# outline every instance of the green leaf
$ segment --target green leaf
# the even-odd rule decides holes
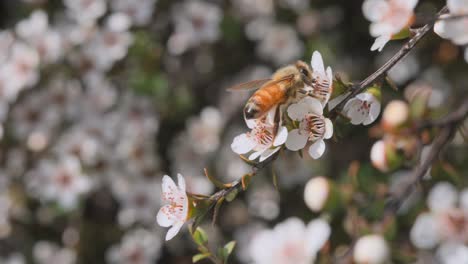
[[[208,238],[206,233],[201,227],[197,227],[197,229],[192,234],[193,240],[199,245],[203,246],[207,244],[208,242]]]
[[[232,253],[236,245],[236,241],[231,241],[227,243],[224,247],[224,248],[228,254],[229,256]]]
[[[409,28],[410,27],[406,27],[399,32],[393,35],[392,35],[391,39],[394,40],[405,39],[411,36],[411,32]]]
[[[195,263],[206,258],[210,257],[211,255],[211,253],[199,253],[201,254],[197,254],[192,257],[192,262]]]
[[[222,259],[224,263],[227,263],[228,257],[232,254],[234,247],[235,249],[236,241],[231,241],[227,243],[223,248],[219,248],[218,250],[218,254],[221,259]]]
[[[239,190],[235,189],[234,190],[230,192],[226,195],[225,200],[229,202],[233,201],[236,197],[238,193],[238,191]]]

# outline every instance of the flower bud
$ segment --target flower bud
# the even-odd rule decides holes
[[[383,172],[387,172],[396,168],[401,165],[402,159],[401,155],[398,152],[394,144],[389,140],[380,140],[375,142],[371,149],[370,158],[373,166]]]
[[[325,177],[319,176],[321,177],[316,177],[309,180],[305,187],[304,194],[304,199],[307,206],[314,212],[318,212],[322,210],[326,203],[330,195],[330,191],[331,187],[329,181]]]
[[[410,116],[409,106],[406,102],[399,100],[392,101],[386,106],[382,116],[382,126],[385,131],[390,132],[396,132],[402,127],[407,124]]]
[[[376,264],[385,263],[389,257],[389,249],[387,243],[381,235],[377,235],[367,235],[360,238],[357,242],[354,249],[354,261],[359,264]]]

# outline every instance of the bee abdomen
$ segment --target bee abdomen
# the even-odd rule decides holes
[[[280,85],[274,85],[272,86],[266,87],[257,91],[253,96],[252,99],[260,106],[266,108],[270,108],[275,105],[282,102],[285,98],[285,94],[283,90],[278,86]],[[264,109],[267,110],[269,109]]]
[[[244,116],[248,119],[258,118],[262,116],[274,106],[281,103],[285,100],[285,91],[277,84],[265,87],[264,87],[256,91],[249,100],[246,105],[244,109]]]

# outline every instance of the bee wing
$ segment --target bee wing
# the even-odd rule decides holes
[[[248,90],[257,89],[261,87],[265,84],[271,81],[271,79],[261,79],[259,80],[255,80],[239,84],[231,87],[226,90],[232,92],[233,91]]]
[[[289,82],[294,78],[293,74],[289,75],[288,75],[276,80],[268,79],[264,79],[251,81],[237,85],[231,87],[227,89],[229,91],[233,91],[246,90],[257,89],[266,86],[274,85],[284,81]]]

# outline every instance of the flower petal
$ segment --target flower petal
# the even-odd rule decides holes
[[[166,235],[165,240],[168,241],[175,237],[180,230],[184,223],[182,222],[177,222],[169,229]]]
[[[174,198],[175,196],[175,192],[179,191],[178,190],[178,188],[172,178],[167,175],[164,175],[162,181],[163,200],[169,200]]]
[[[422,249],[430,249],[435,247],[440,241],[440,237],[438,227],[438,222],[436,218],[433,214],[429,213],[421,213],[416,219],[414,223],[410,232],[410,240],[417,248]]]
[[[417,4],[419,0],[396,0],[395,2],[399,7],[404,8],[408,10],[413,10]]]
[[[322,104],[318,99],[311,97],[306,97],[301,100],[301,103],[305,105],[307,110],[308,110],[308,113],[310,113],[318,115],[322,115],[323,113],[323,108]]]
[[[267,112],[266,119],[266,123],[269,124],[274,124],[275,120],[276,108],[277,110],[278,105],[275,106]]]
[[[307,136],[305,135],[300,134],[298,129],[292,129],[288,134],[288,136],[285,144],[288,149],[294,151],[296,151],[304,148],[307,143]]]
[[[254,160],[258,158],[265,150],[260,150],[262,151],[257,151],[252,153],[248,158],[250,160]]]
[[[308,112],[307,106],[304,104],[300,103],[296,103],[290,105],[287,110],[288,116],[292,119],[298,121],[303,119],[304,117]]]
[[[373,51],[378,50],[379,52],[382,51],[383,47],[385,46],[388,41],[390,41],[391,37],[387,35],[383,35],[376,38],[376,39],[370,50]]]
[[[325,71],[322,57],[319,51],[314,51],[312,57],[311,64],[313,71],[317,71],[319,73],[323,75],[325,75]]]
[[[255,141],[254,141],[245,133],[235,137],[231,145],[231,148],[235,153],[240,154],[244,154],[251,151],[256,145]]]
[[[280,147],[275,147],[277,148],[269,149],[265,150],[260,156],[259,162],[262,162],[267,159],[275,153],[280,150]]]
[[[314,159],[316,159],[320,158],[323,154],[326,148],[325,142],[322,140],[318,140],[309,147],[309,151],[308,152],[310,156]]]
[[[326,118],[324,119],[325,123],[325,129],[326,129],[325,131],[324,138],[327,139],[331,138],[333,135],[333,124],[330,119]]]
[[[358,107],[352,107],[348,112],[348,117],[351,118],[350,123],[354,125],[358,125],[362,123],[366,117],[365,113],[358,111]]]
[[[372,22],[380,20],[385,14],[387,10],[389,7],[388,3],[386,1],[376,0],[366,0],[363,4],[362,6],[362,10],[365,17]]]
[[[451,184],[447,182],[438,182],[431,190],[427,198],[427,204],[429,208],[430,208],[432,212],[439,212],[447,210],[455,207],[458,199],[458,192],[455,187]]]
[[[364,125],[368,125],[374,122],[378,117],[380,113],[381,107],[381,106],[380,102],[376,102],[378,101],[374,102],[371,105],[369,113],[368,118],[365,119],[363,123]]]
[[[373,95],[368,92],[364,92],[362,93],[361,93],[355,96],[358,99],[362,101],[374,101],[375,99]]]
[[[325,244],[329,238],[329,237],[331,233],[331,229],[329,225],[325,220],[321,219],[317,219],[310,222],[307,227],[307,249],[309,250],[313,250],[314,253],[319,251]]]
[[[186,191],[186,186],[184,177],[179,173],[178,174],[178,185],[180,190],[184,192]]]
[[[288,131],[286,127],[282,126],[280,127],[279,128],[277,134],[273,142],[273,146],[278,146],[284,144],[286,142],[288,135]]]
[[[168,227],[172,225],[173,225],[173,219],[171,219],[170,211],[170,205],[165,205],[158,211],[157,218],[157,222],[160,226],[164,227]]]
[[[245,121],[247,125],[247,127],[251,129],[255,128],[255,127],[257,124],[257,119],[245,119]]]

